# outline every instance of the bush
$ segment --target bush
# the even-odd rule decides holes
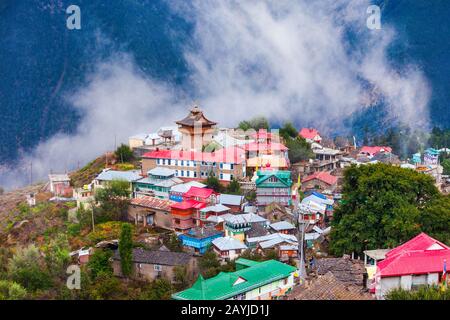
[[[88,263],[88,267],[90,272],[91,279],[94,280],[99,276],[104,274],[109,276],[113,274],[113,269],[110,260],[112,256],[112,252],[109,250],[95,250],[93,254],[90,258]]]
[[[389,300],[450,300],[450,290],[446,289],[442,289],[442,287],[438,286],[424,286],[416,290],[408,291],[401,289],[396,289],[392,290],[387,294],[386,299]]]
[[[19,249],[13,257],[9,260],[8,267],[8,272],[11,279],[30,291],[43,290],[50,288],[52,285],[52,280],[40,256],[39,250],[34,245],[30,245],[29,247],[23,249]]]
[[[133,151],[127,145],[123,144],[121,144],[117,149],[115,152],[115,155],[118,160],[123,163],[124,162],[128,162],[133,160],[134,158]]]
[[[20,300],[24,299],[27,295],[27,293],[26,289],[16,282],[8,281],[2,280],[4,281],[0,281],[0,300]]]

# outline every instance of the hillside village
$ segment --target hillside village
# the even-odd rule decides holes
[[[48,277],[58,278],[59,287],[64,287],[64,271],[36,281],[35,287],[24,287],[23,297],[34,298],[55,297],[73,299],[176,299],[180,300],[217,299],[256,300],[279,299],[369,300],[394,298],[392,292],[403,293],[427,286],[444,286],[447,282],[446,261],[450,261],[450,179],[440,163],[440,155],[449,150],[429,148],[404,160],[393,153],[392,147],[368,145],[358,147],[355,140],[342,137],[331,139],[313,128],[294,128],[290,123],[279,129],[272,129],[262,121],[242,122],[238,128],[221,128],[218,122],[209,119],[198,105],[188,109],[186,117],[147,132],[130,136],[128,143],[94,161],[75,173],[49,173],[49,181],[23,193],[3,212],[21,212],[13,219],[2,219],[0,238],[4,244],[0,257],[5,263],[0,278],[21,285],[24,275],[14,276],[15,261],[33,256],[48,266],[49,259],[61,268],[75,262],[87,273],[89,292],[51,291]],[[385,223],[385,217],[375,216],[381,212],[393,222],[377,234],[364,226],[374,217]],[[36,220],[45,216],[54,229],[32,230]],[[384,189],[395,188],[400,195],[391,193],[385,198]],[[405,220],[405,226],[399,227],[396,219]],[[397,204],[409,209],[397,212]],[[373,208],[374,216],[364,215]],[[5,201],[12,195],[4,194]],[[27,236],[33,230],[36,236]]]

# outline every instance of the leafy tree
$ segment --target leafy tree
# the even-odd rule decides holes
[[[164,278],[163,278],[155,280],[150,286],[148,290],[140,297],[146,300],[169,300],[173,291],[173,287],[170,281]]]
[[[444,196],[440,195],[430,201],[424,208],[418,218],[419,223],[422,231],[439,240],[445,243],[450,243],[450,195]]]
[[[392,290],[387,294],[386,299],[389,300],[450,300],[450,290],[443,290],[438,286],[425,286],[418,288],[418,290],[413,290],[409,291],[401,289],[396,289]]]
[[[117,148],[116,152],[115,150],[115,155],[117,159],[123,163],[124,162],[128,162],[134,160],[134,156],[133,152],[128,145],[122,144]]]
[[[343,197],[341,205],[336,209],[333,216],[330,247],[331,252],[337,255],[354,252],[361,254],[363,250],[389,247],[393,247],[408,240],[424,229],[433,234],[434,230],[439,234],[445,231],[449,232],[450,226],[443,226],[424,217],[422,222],[427,226],[421,226],[421,216],[429,205],[429,215],[433,215],[438,209],[432,207],[433,201],[439,197],[439,193],[431,177],[411,170],[379,163],[371,165],[359,166],[351,166],[344,171]]]
[[[112,300],[120,298],[120,293],[124,291],[119,280],[115,276],[108,274],[104,273],[100,273],[96,279],[89,288],[89,298],[96,300]]]
[[[171,234],[167,241],[165,241],[165,245],[170,251],[175,252],[181,252],[183,251],[183,247],[181,242],[177,236],[175,235],[177,234]]]
[[[296,138],[299,134],[298,130],[297,130],[291,122],[286,122],[282,128],[280,128],[279,133],[280,136],[286,140],[290,140],[292,138]]]
[[[179,291],[186,289],[189,286],[190,282],[188,278],[188,275],[186,266],[176,266],[174,269],[174,277],[176,284],[176,290]]]
[[[33,245],[27,247],[22,249],[18,249],[12,258],[8,261],[8,271],[10,276],[13,281],[21,285],[28,290],[35,291],[39,289],[44,290],[50,288],[52,284],[51,278],[45,267],[45,263],[42,261],[39,250]]]
[[[253,129],[257,131],[260,129],[264,129],[269,130],[270,126],[269,121],[264,117],[255,117],[248,121],[241,121],[238,126],[238,128],[244,130],[242,131],[246,131],[250,129]]]
[[[222,192],[224,188],[223,186],[217,178],[218,177],[213,176],[211,172],[208,177],[204,182],[204,183],[208,188],[212,189],[217,192],[221,193]]]
[[[126,218],[129,201],[129,197],[130,193],[129,184],[127,181],[119,180],[114,180],[104,188],[101,188],[97,190],[95,195],[95,199],[100,205],[93,208],[94,212],[94,217],[95,223],[100,223],[109,221],[114,220],[123,220]]]
[[[239,195],[241,194],[241,190],[239,182],[235,179],[233,178],[231,182],[229,184],[226,189],[226,193],[229,194]]]
[[[443,160],[441,164],[443,168],[443,174],[446,175],[450,175],[450,158],[448,159]]]
[[[217,270],[220,266],[220,263],[218,259],[216,254],[214,253],[212,249],[209,249],[204,255],[200,257],[198,262],[200,271],[205,278],[209,278],[214,276],[218,273]]]
[[[0,283],[0,300],[22,300],[27,296],[27,292],[26,289],[19,284],[15,282],[3,280],[1,280]]]
[[[295,137],[297,138],[290,138],[286,140],[286,145],[289,149],[288,154],[289,159],[291,163],[296,163],[298,162],[307,160],[315,157],[313,152],[312,152],[310,144],[302,137],[300,136]]]
[[[110,260],[112,256],[112,252],[109,250],[96,250],[92,255],[89,260],[88,267],[90,271],[91,279],[94,280],[100,275],[104,274],[109,275],[113,275],[113,269]]]
[[[70,261],[69,250],[69,244],[67,238],[64,234],[59,234],[56,238],[52,240],[43,248],[43,252],[45,256],[45,261],[48,269],[50,273],[54,276],[61,276],[65,277],[65,273],[67,265]]]
[[[255,191],[250,191],[252,192],[248,192],[245,197],[247,201],[252,202],[256,201],[257,196]]]
[[[121,266],[122,274],[127,277],[131,275],[132,271],[132,250],[133,250],[132,231],[131,224],[125,223],[122,225],[119,243],[119,252],[121,260]]]

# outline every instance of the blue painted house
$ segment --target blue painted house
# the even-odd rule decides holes
[[[188,248],[195,253],[199,254],[203,254],[207,251],[211,244],[214,239],[219,238],[223,236],[223,232],[218,230],[210,226],[200,228],[200,227],[190,229],[187,233],[180,235],[179,238],[182,243],[182,245]]]

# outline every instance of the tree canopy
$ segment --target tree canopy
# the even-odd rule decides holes
[[[296,163],[298,162],[307,160],[315,157],[314,153],[312,152],[310,144],[303,138],[299,136],[294,137],[296,138],[291,138],[285,139],[286,143],[286,145],[289,149],[288,154],[289,159],[291,163]]]
[[[257,131],[260,129],[264,129],[269,130],[270,126],[268,119],[264,117],[259,116],[261,117],[255,117],[250,120],[245,121],[241,121],[238,126],[238,128],[244,130],[242,131],[246,131],[250,129],[253,129]]]
[[[346,169],[344,174],[343,195],[341,205],[336,208],[333,216],[330,249],[336,255],[354,252],[361,254],[363,250],[393,247],[410,239],[422,231],[442,241],[446,241],[450,232],[449,219],[450,215],[449,198],[441,195],[435,186],[432,178],[427,175],[410,170],[384,164],[358,166],[352,166]]]
[[[121,162],[128,162],[133,160],[134,158],[134,156],[133,152],[128,145],[122,144],[116,149],[115,154],[116,158]]]

